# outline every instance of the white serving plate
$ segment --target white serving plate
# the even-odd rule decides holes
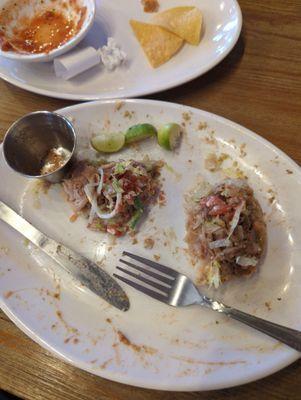
[[[153,159],[164,159],[169,167],[162,170],[167,203],[165,207],[154,206],[137,236],[138,244],[132,244],[132,239],[127,237],[114,241],[108,235],[87,231],[83,217],[70,223],[71,209],[63,198],[59,185],[52,186],[46,194],[38,190],[35,182],[27,180],[13,172],[5,165],[2,153],[0,159],[0,198],[21,213],[30,221],[46,233],[99,263],[112,275],[123,249],[151,258],[160,254],[160,261],[196,279],[198,269],[192,266],[185,251],[185,213],[183,207],[183,197],[201,175],[212,183],[222,180],[222,172],[210,173],[204,169],[204,159],[211,151],[228,153],[247,176],[266,214],[268,230],[268,247],[265,260],[258,273],[250,279],[233,281],[210,294],[230,305],[263,318],[297,329],[301,329],[300,311],[301,307],[301,219],[298,205],[301,194],[301,179],[300,168],[280,150],[259,136],[236,124],[213,114],[175,104],[144,100],[128,100],[124,103],[110,101],[81,104],[58,111],[73,120],[79,136],[79,153],[81,157],[94,156],[95,152],[85,147],[92,134],[102,129],[122,130],[137,122],[148,122],[156,124],[173,121],[186,124],[181,148],[175,153],[162,150],[154,140],[146,140],[136,148],[127,149],[119,154],[112,154],[108,159],[131,158],[141,159],[146,153]],[[183,309],[168,307],[125,286],[131,302],[131,309],[124,314],[80,287],[67,276],[47,257],[26,243],[23,238],[0,221],[0,304],[5,313],[31,338],[64,360],[78,367],[108,379],[142,387],[171,390],[205,390],[223,388],[241,384],[264,377],[288,365],[300,356],[297,352],[254,330],[209,310],[195,306]],[[153,250],[143,248],[143,240],[151,235],[156,241]],[[117,331],[122,332],[133,345],[127,345],[121,341]]]
[[[204,30],[202,40],[198,46],[185,45],[169,62],[156,69],[151,68],[134,35],[129,24],[129,19],[137,19],[145,22],[150,21],[152,14],[144,13],[140,0],[127,1],[125,6],[125,0],[96,0],[97,10],[93,27],[79,46],[91,46],[98,48],[106,44],[107,37],[113,36],[128,56],[128,63],[112,72],[107,72],[99,65],[69,81],[65,81],[55,77],[53,63],[36,63],[27,64],[0,57],[0,77],[5,80],[21,88],[43,95],[65,99],[76,100],[90,100],[140,96],[161,91],[187,82],[208,71],[221,61],[230,51],[238,40],[242,23],[241,11],[236,0],[167,0],[161,1],[161,10],[180,5],[197,5],[204,15]]]

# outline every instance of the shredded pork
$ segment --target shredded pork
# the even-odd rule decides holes
[[[211,285],[218,286],[220,282],[224,282],[236,276],[249,275],[255,272],[265,248],[266,236],[266,228],[261,207],[254,197],[252,189],[242,180],[232,181],[228,180],[218,185],[204,196],[194,200],[193,205],[189,210],[187,224],[187,234],[186,238],[191,254],[195,259],[199,258],[206,259],[208,263],[204,270],[204,280]]]
[[[159,183],[158,179],[159,175],[160,163],[129,161],[112,162],[108,164],[94,165],[86,161],[78,162],[71,172],[69,177],[63,183],[63,189],[75,213],[84,213],[88,218],[88,228],[99,231],[108,232],[116,236],[122,236],[128,231],[134,230],[140,221],[145,209],[156,197],[159,193]]]

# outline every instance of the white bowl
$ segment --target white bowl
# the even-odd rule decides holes
[[[0,56],[20,61],[29,62],[45,62],[50,61],[68,51],[78,44],[85,36],[87,34],[93,23],[95,15],[95,0],[77,0],[75,3],[81,7],[86,7],[86,13],[81,27],[78,32],[62,45],[48,52],[39,53],[31,54],[33,53],[20,52],[16,50],[4,51],[0,49]],[[60,10],[71,20],[79,21],[80,16],[78,11],[74,6],[74,2],[70,0],[61,1],[61,0],[38,0],[17,0],[13,2],[16,5],[10,13],[11,18],[6,18],[0,25],[5,25],[6,31],[13,36],[13,29],[20,24],[20,20],[25,18],[32,19],[35,15],[40,14],[43,10],[47,10],[55,8]],[[13,0],[0,0],[0,10],[12,3]],[[63,4],[67,4],[67,7],[63,7]]]

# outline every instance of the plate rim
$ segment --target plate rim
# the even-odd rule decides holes
[[[137,387],[176,392],[181,391],[189,392],[190,391],[204,391],[229,388],[248,383],[264,378],[280,370],[301,358],[301,354],[295,351],[290,351],[285,349],[281,360],[272,365],[267,366],[264,372],[256,372],[256,369],[246,377],[237,379],[234,377],[227,383],[220,381],[213,384],[204,384],[196,383],[192,385],[186,383],[176,386],[170,387],[170,383],[162,383],[158,380],[159,386],[151,383],[144,383],[142,380],[133,384],[132,377],[118,373],[94,370],[88,363],[70,356],[64,354],[49,344],[39,335],[34,333],[14,312],[6,303],[3,297],[0,301],[1,310],[13,321],[13,323],[35,342],[37,343],[60,359],[76,367],[91,373],[105,379]],[[236,129],[241,130],[250,137],[264,144],[270,149],[280,154],[301,177],[301,167],[284,152],[272,143],[261,136],[237,123],[213,113],[193,107],[180,104],[163,101],[147,99],[122,99],[126,104],[151,104],[159,106],[163,106],[195,112],[200,112],[204,118],[208,117]],[[56,112],[64,114],[68,111],[80,108],[88,108],[92,105],[116,104],[116,100],[101,100],[85,103],[81,103],[58,109]]]
[[[219,64],[232,50],[236,44],[239,38],[241,33],[243,20],[241,8],[237,0],[232,0],[238,16],[238,22],[237,29],[233,38],[233,40],[229,47],[227,47],[225,51],[221,53],[210,63],[202,70],[200,69],[194,73],[167,85],[163,83],[153,90],[139,90],[131,94],[124,94],[116,93],[116,96],[106,95],[86,95],[55,92],[47,89],[43,89],[21,81],[0,71],[0,78],[4,80],[4,81],[22,89],[33,93],[63,100],[80,101],[92,101],[122,98],[134,98],[154,94],[180,86],[193,80],[205,74]]]

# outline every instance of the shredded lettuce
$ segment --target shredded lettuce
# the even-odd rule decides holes
[[[125,172],[126,168],[123,162],[118,162],[120,163],[116,163],[116,166],[115,164],[113,174],[121,174]]]
[[[141,208],[140,208],[136,210],[131,218],[128,223],[129,228],[132,230],[134,230],[140,219],[143,213],[143,209]]]
[[[134,207],[138,210],[143,208],[143,204],[139,196],[137,196],[134,200]]]

